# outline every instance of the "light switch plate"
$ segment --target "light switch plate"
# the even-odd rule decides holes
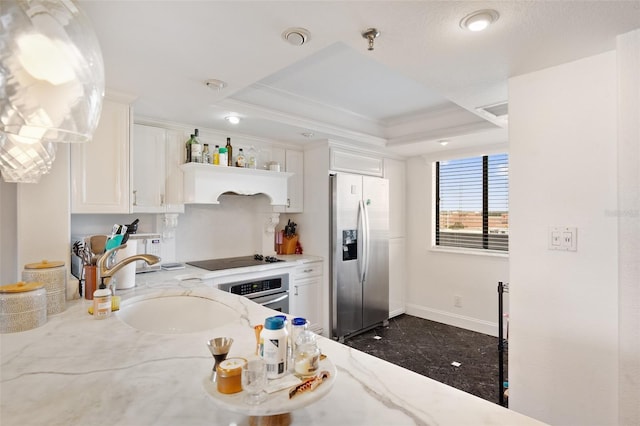
[[[548,250],[573,251],[577,251],[577,227],[549,227],[548,234]]]

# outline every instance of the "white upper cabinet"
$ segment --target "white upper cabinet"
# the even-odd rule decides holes
[[[131,111],[129,103],[118,102],[105,98],[103,102],[102,112],[99,123],[91,142],[71,145],[71,213],[129,213],[129,150]]]
[[[290,178],[289,176],[287,189],[288,193],[287,205],[284,212],[295,213],[299,213],[303,212],[303,188],[304,182],[303,180],[304,156],[302,151],[286,150],[285,157],[285,166],[286,172],[294,173]]]
[[[330,149],[330,166],[331,170],[359,174],[363,174],[381,177],[383,176],[383,159],[380,155],[359,151],[355,151],[333,146]]]
[[[304,197],[304,152],[295,150],[276,148],[272,150],[272,160],[282,163],[284,157],[284,170],[292,175],[288,178],[287,187],[287,199],[285,205],[274,208],[275,211],[287,213],[303,213]]]
[[[133,129],[133,134],[131,142],[131,212],[138,213],[179,213],[184,212],[184,205],[182,199],[182,189],[183,181],[182,172],[179,167],[182,162],[183,141],[180,132],[153,126],[134,124]]]

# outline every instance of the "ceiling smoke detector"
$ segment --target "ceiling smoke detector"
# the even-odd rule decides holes
[[[370,28],[368,29],[362,33],[362,37],[366,39],[368,39],[368,49],[366,49],[370,51],[374,50],[374,41],[380,34],[380,32],[375,28]]]
[[[309,31],[303,28],[289,28],[282,33],[282,37],[285,41],[294,46],[301,46],[305,44],[309,39],[310,35]]]

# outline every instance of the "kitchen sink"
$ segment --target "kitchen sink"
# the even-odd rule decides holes
[[[215,328],[237,320],[240,316],[236,311],[221,303],[204,297],[181,295],[165,296],[142,299],[123,304],[117,314],[119,319],[132,327],[143,331],[167,334],[179,334],[203,331]]]

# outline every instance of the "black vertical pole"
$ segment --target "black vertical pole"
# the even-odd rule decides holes
[[[498,376],[499,386],[498,388],[499,392],[499,404],[504,407],[504,368],[503,364],[504,358],[504,350],[503,327],[503,295],[504,287],[502,282],[498,282],[498,335],[498,356],[499,378]]]

